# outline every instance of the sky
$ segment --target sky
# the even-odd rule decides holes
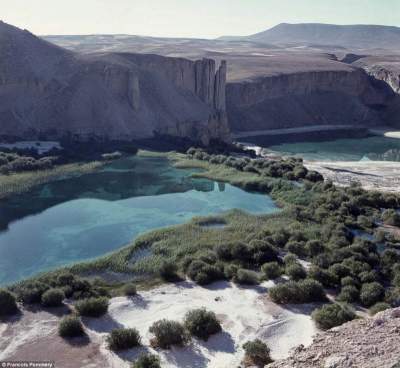
[[[262,31],[282,22],[291,23],[312,22],[342,24],[376,24],[400,26],[400,0],[0,0],[0,20],[28,30],[38,35],[61,34],[130,34],[169,37],[215,38],[224,35],[248,35]]]

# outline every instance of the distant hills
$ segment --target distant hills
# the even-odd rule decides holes
[[[282,23],[268,30],[253,35],[242,37],[225,36],[219,39],[232,41],[233,40],[243,40],[273,44],[286,44],[319,45],[339,46],[349,48],[354,48],[369,49],[376,48],[391,49],[400,47],[400,28],[392,26],[370,25],[340,25],[313,23],[296,24]]]

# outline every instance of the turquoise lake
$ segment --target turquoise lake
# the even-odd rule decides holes
[[[373,160],[396,161],[400,161],[400,139],[376,136],[366,138],[348,139],[339,139],[330,141],[312,142],[285,143],[274,145],[269,145],[268,148],[274,151],[286,154],[295,155],[308,160],[348,161]]]
[[[141,233],[157,228],[186,222],[193,217],[219,213],[236,208],[252,213],[270,213],[278,210],[271,198],[262,194],[246,192],[233,186],[204,179],[196,179],[189,177],[193,171],[176,169],[170,165],[167,159],[139,157],[132,157],[113,162],[97,172],[70,179],[60,180],[40,186],[29,192],[0,202],[0,285],[8,284],[57,267],[97,257],[126,245]]]

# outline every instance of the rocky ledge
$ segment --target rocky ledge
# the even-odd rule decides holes
[[[373,317],[352,321],[323,333],[316,335],[312,344],[307,348],[300,346],[296,348],[290,358],[270,364],[268,368],[359,368],[394,368],[400,361],[400,308],[396,308],[379,313]]]

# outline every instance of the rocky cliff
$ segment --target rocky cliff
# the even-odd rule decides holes
[[[350,367],[355,368],[395,368],[399,367],[400,359],[400,347],[399,343],[400,321],[400,308],[396,308],[379,313],[375,317],[352,321],[320,334],[314,337],[312,345],[306,349],[302,346],[296,348],[291,357],[283,361],[279,361],[266,366],[269,368],[346,368]]]
[[[172,58],[155,55],[142,55],[125,53],[80,55],[58,47],[40,39],[30,33],[0,22],[0,97],[2,102],[0,106],[0,134],[30,138],[40,135],[55,138],[71,134],[83,139],[90,137],[104,137],[116,139],[134,139],[147,138],[162,134],[184,137],[208,143],[212,138],[229,139],[225,101],[226,64],[222,62],[217,71],[215,61],[210,59],[193,61],[181,58]]]
[[[227,86],[227,104],[230,124],[233,130],[237,132],[241,131],[286,128],[313,125],[384,125],[383,111],[389,106],[394,94],[388,86],[372,79],[362,69],[353,67],[343,68],[339,67],[329,70],[292,72],[283,74],[277,74],[254,78],[249,80],[230,82]]]

